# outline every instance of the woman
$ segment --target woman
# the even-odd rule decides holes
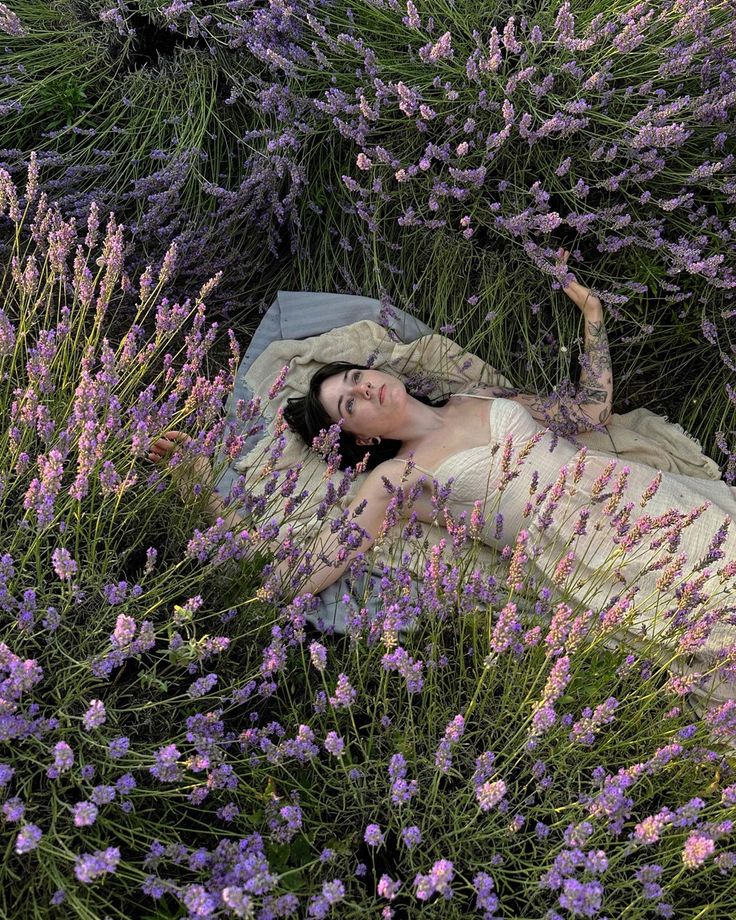
[[[655,637],[669,657],[686,631],[685,645],[706,669],[710,653],[736,642],[736,629],[727,622],[735,579],[723,564],[736,559],[736,534],[729,529],[736,512],[736,491],[725,483],[660,472],[633,461],[625,466],[605,451],[587,451],[553,435],[546,423],[571,411],[537,397],[499,388],[481,388],[436,402],[410,395],[401,380],[385,372],[355,365],[328,365],[313,376],[307,397],[289,400],[283,418],[310,444],[317,433],[343,419],[340,447],[343,468],[356,465],[368,452],[366,477],[347,511],[362,541],[335,532],[326,524],[316,541],[313,571],[285,589],[287,594],[319,593],[339,578],[355,558],[385,532],[385,516],[396,487],[419,494],[409,510],[423,523],[437,522],[435,482],[451,485],[449,506],[453,514],[475,511],[480,540],[496,548],[514,545],[553,589],[555,598],[606,622],[608,630],[630,643]],[[601,301],[575,280],[564,291],[585,315],[585,358],[580,380],[582,400],[573,415],[580,433],[609,420],[612,401],[612,371]],[[171,431],[152,446],[151,459],[160,460],[186,435]],[[296,567],[282,562],[274,569],[283,586]],[[222,512],[222,503],[214,494],[210,506],[213,513]],[[569,254],[561,249],[559,258],[566,264]]]

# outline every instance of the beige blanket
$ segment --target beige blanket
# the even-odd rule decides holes
[[[374,367],[407,379],[415,375],[430,377],[434,387],[429,394],[432,398],[463,391],[474,384],[512,386],[505,376],[446,337],[436,333],[407,344],[399,341],[381,326],[367,319],[311,338],[279,341],[270,344],[253,364],[244,379],[255,395],[260,396],[264,417],[269,420],[269,431],[254,449],[234,464],[245,475],[251,492],[262,494],[267,478],[260,474],[274,440],[275,414],[289,397],[306,395],[311,375],[322,365],[338,360],[368,365],[370,356],[375,356]],[[620,459],[637,461],[665,471],[716,480],[720,479],[719,467],[681,427],[643,408],[623,414],[613,414],[605,432],[588,432],[577,436],[588,448],[617,453]],[[284,500],[276,490],[269,498],[268,514],[280,524],[289,523],[307,540],[322,527],[314,513],[327,491],[326,466],[320,457],[287,429],[285,452],[272,468],[285,469],[302,465],[297,492],[307,488],[312,498],[285,519]],[[408,568],[420,576],[426,550],[448,535],[444,528],[425,524],[425,541],[400,539],[398,527],[371,549],[373,563],[393,565],[401,551],[413,553]],[[273,401],[268,400],[268,392],[284,365],[290,365],[285,385]],[[344,509],[354,498],[366,473],[358,476],[341,504]],[[496,552],[486,545],[478,545],[479,559],[490,562],[497,558]],[[333,508],[329,517],[338,517],[341,508]],[[332,477],[335,486],[343,474],[339,472]]]

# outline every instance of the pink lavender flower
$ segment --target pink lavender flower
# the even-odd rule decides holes
[[[419,900],[427,901],[436,893],[443,894],[448,901],[452,896],[450,885],[454,876],[454,867],[452,862],[448,860],[438,860],[428,875],[417,874],[414,881],[417,890],[416,895]]]
[[[110,637],[111,644],[117,649],[122,649],[131,643],[135,635],[137,629],[137,625],[134,618],[124,614],[119,614],[116,620],[116,625],[114,630]]]
[[[517,609],[517,605],[512,602],[508,602],[500,612],[491,637],[490,645],[493,652],[499,654],[509,649],[514,642],[522,628],[521,624],[516,615]]]
[[[273,400],[281,391],[285,385],[286,378],[288,375],[290,369],[288,364],[282,367],[276,379],[268,391],[268,396],[269,400]]]
[[[90,703],[89,707],[82,718],[85,729],[88,731],[98,728],[106,722],[106,713],[104,705],[102,701],[98,699],[92,699]]]
[[[685,866],[689,868],[694,868],[703,864],[715,851],[715,843],[712,838],[699,831],[695,831],[688,838],[685,843],[682,853],[682,859]]]
[[[505,782],[501,779],[494,781],[487,781],[476,788],[476,797],[479,805],[482,811],[487,812],[499,804],[506,794],[507,788]]]
[[[368,845],[373,847],[382,845],[384,842],[384,837],[379,825],[377,824],[368,824],[364,833],[364,840]]]
[[[76,827],[86,827],[94,824],[98,814],[98,809],[91,801],[80,801],[75,804],[72,810],[74,818],[74,823]]]
[[[325,646],[315,641],[312,641],[309,646],[310,658],[312,664],[318,671],[322,672],[326,669],[327,651]]]
[[[15,852],[21,855],[35,850],[38,846],[43,835],[41,830],[36,824],[27,824],[20,829],[17,836],[15,846]]]
[[[377,892],[379,896],[392,900],[396,897],[398,891],[402,884],[400,880],[392,880],[390,876],[386,874],[383,874],[380,879],[377,888]]]
[[[515,17],[511,15],[503,31],[503,44],[507,51],[511,53],[518,54],[523,50],[523,47],[516,37],[515,30]]]
[[[464,733],[465,724],[463,716],[458,714],[448,724],[445,730],[445,738],[452,743],[456,743],[460,741]]]
[[[403,24],[413,28],[421,28],[421,21],[417,11],[417,9],[412,0],[407,0],[406,9],[407,7],[407,16],[402,18],[402,22]]]
[[[667,807],[656,814],[648,816],[640,822],[636,824],[633,834],[633,838],[639,843],[646,844],[652,844],[658,842],[662,831],[666,826],[672,822],[674,815]]]
[[[451,43],[452,38],[451,33],[447,30],[435,44],[430,43],[420,48],[419,54],[422,61],[434,63],[442,59],[454,59],[454,54]]]
[[[350,685],[349,680],[346,674],[342,673],[338,676],[337,684],[334,695],[328,699],[335,709],[348,708],[357,694],[355,689]]]
[[[331,731],[327,733],[324,744],[325,749],[331,754],[335,756],[341,756],[344,750],[345,744],[344,740],[334,731]]]
[[[736,700],[731,699],[726,701],[723,705],[717,707],[709,710],[705,715],[705,720],[713,737],[719,740],[728,741],[736,737]]]
[[[64,548],[56,548],[52,554],[52,565],[58,577],[62,580],[70,580],[78,570],[78,563],[73,559],[68,551]]]

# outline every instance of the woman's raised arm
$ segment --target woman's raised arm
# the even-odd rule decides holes
[[[579,392],[583,399],[579,405],[565,406],[564,415],[569,418],[577,418],[579,433],[589,430],[594,425],[605,425],[609,420],[612,410],[613,381],[612,376],[612,366],[607,335],[604,322],[603,306],[600,300],[576,280],[563,289],[567,295],[580,309],[584,317],[584,353],[581,361],[582,365]],[[549,399],[531,394],[519,394],[518,390],[499,387],[493,387],[492,395],[511,399],[523,405],[536,420],[546,424],[551,420],[563,415],[562,406],[558,398],[549,405]],[[560,261],[566,263],[570,253],[560,249]]]

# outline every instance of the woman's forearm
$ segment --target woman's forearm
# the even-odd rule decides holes
[[[597,298],[595,303],[584,311],[585,333],[584,355],[582,361],[583,366],[580,379],[580,391],[586,400],[579,407],[594,424],[605,424],[611,414],[613,389],[612,366],[607,335],[604,323],[603,308]]]
[[[223,500],[213,487],[208,496],[208,501],[205,511],[210,523],[214,523],[218,517],[223,519],[227,527],[232,529],[241,528],[246,522],[245,517],[230,507],[226,507]]]
[[[333,540],[328,545],[319,540],[319,546],[313,550],[315,560],[314,569],[308,577],[295,575],[295,564],[286,559],[275,564],[274,570],[286,594],[291,598],[297,595],[311,594],[316,596],[339,579],[349,567],[355,557],[357,550],[349,552],[341,561],[337,561],[335,550],[337,546]],[[319,560],[319,555],[323,555],[328,559],[332,558],[331,565]],[[292,578],[296,584],[291,584]]]

